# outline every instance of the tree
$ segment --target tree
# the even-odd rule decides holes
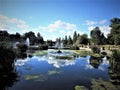
[[[77,34],[75,30],[73,37],[73,42],[74,44],[77,40]]]
[[[38,38],[41,37],[40,33],[38,31],[37,36]]]
[[[28,38],[30,39],[30,42],[32,45],[36,43],[37,37],[36,37],[34,32],[30,31],[30,32],[24,34],[25,39]]]
[[[96,45],[101,45],[107,43],[105,42],[106,40],[105,41],[106,37],[105,39],[104,35],[99,28],[100,27],[95,27],[90,33],[91,38],[92,42]]]
[[[6,31],[0,31],[0,41],[8,41],[9,39],[9,33]]]
[[[80,36],[80,44],[84,44],[87,45],[88,43],[88,38],[87,34],[84,34]]]
[[[101,44],[103,45],[107,43],[107,40],[103,33],[102,32],[100,38],[101,36]]]
[[[108,40],[110,44],[120,45],[118,37],[119,39],[120,37],[120,18],[114,18],[110,20],[110,28],[111,26],[110,34],[108,36]]]
[[[36,40],[37,44],[44,44],[44,40],[42,36],[41,36],[39,32],[37,34],[37,42]]]
[[[120,34],[118,34],[114,36],[114,40],[115,38],[114,43],[116,45],[120,45]]]
[[[73,41],[70,35],[69,36],[67,43],[68,45],[72,45],[73,43]]]
[[[88,38],[87,34],[82,34],[84,35],[80,35],[77,39],[76,44],[83,44],[87,45],[88,43]]]
[[[15,34],[16,40],[20,40],[21,36],[18,32]]]
[[[68,42],[67,36],[65,36],[64,43],[64,45],[67,45],[67,40]]]

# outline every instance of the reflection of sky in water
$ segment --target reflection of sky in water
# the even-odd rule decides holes
[[[75,60],[66,60],[56,59],[51,57],[43,56],[35,56],[31,58],[22,59],[18,59],[15,64],[17,66],[24,66],[26,64],[31,63],[29,62],[34,61],[43,62],[41,61],[47,62],[47,63],[52,65],[57,68],[63,67],[64,66],[75,65],[76,64],[77,66],[77,62],[78,63],[83,66],[84,66],[84,69],[93,69],[95,68],[88,63],[90,63],[89,58],[90,60],[90,56],[82,57],[80,57]],[[104,71],[104,67],[109,65],[109,61],[105,58],[103,58],[103,60],[99,67],[97,68],[100,70]]]
[[[39,57],[35,56],[31,58],[32,59],[28,58],[23,60],[22,59],[18,59],[15,64],[17,66],[22,66],[29,62],[31,60],[36,60],[40,62],[43,61],[48,62],[48,63],[53,65],[54,67],[59,68],[63,66],[66,66],[75,64],[75,60],[63,60],[55,59],[51,57],[47,58],[49,57],[43,56]]]
[[[10,89],[13,90],[20,90],[19,88],[21,88],[21,90],[25,90],[27,89],[23,89],[23,87],[29,86],[29,90],[58,90],[59,87],[59,90],[73,90],[73,86],[77,83],[80,85],[82,85],[89,86],[92,78],[99,79],[97,78],[101,78],[104,80],[109,80],[108,72],[108,68],[109,62],[104,57],[103,62],[103,64],[102,62],[96,70],[91,64],[90,66],[90,60],[89,62],[90,56],[83,57],[79,57],[74,60],[64,60],[56,59],[51,57],[43,56],[35,56],[31,58],[27,58],[23,60],[22,59],[18,59],[15,64],[18,72],[22,77],[19,84],[16,85],[19,85],[14,88],[16,89]],[[26,78],[31,80],[27,80],[26,82]],[[32,79],[36,78],[35,79],[35,80]],[[34,87],[31,86],[35,85],[34,86]],[[65,88],[62,88],[63,87]]]

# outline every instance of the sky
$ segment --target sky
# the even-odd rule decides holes
[[[101,32],[103,32],[106,37],[109,32],[110,32],[110,26],[109,28],[110,22],[110,20],[115,17],[116,17],[120,18],[120,0],[0,0],[0,30],[6,30],[10,33],[14,33],[15,34],[17,32],[21,34],[22,35],[27,32],[32,31],[33,31],[36,35],[39,31],[42,37],[43,35],[44,40],[56,40],[56,38],[61,37],[61,38],[65,36],[65,35],[69,36],[70,35],[72,36],[75,30],[77,33],[84,34],[88,34],[89,37],[90,35],[90,31],[94,28],[98,26],[100,28]]]

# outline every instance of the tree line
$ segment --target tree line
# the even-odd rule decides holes
[[[87,34],[83,34],[81,35],[75,31],[74,30],[73,38],[70,37],[72,36],[64,36],[66,37],[61,40],[61,38],[60,38],[55,41],[60,41],[64,43],[64,45],[77,45],[82,44],[86,45],[88,44],[99,45],[103,45],[107,44],[112,45],[120,45],[120,18],[114,18],[110,20],[110,24],[109,27],[111,28],[110,31],[110,33],[106,36],[108,37],[105,37],[103,31],[102,33],[99,27],[96,27],[90,31],[90,37],[89,39]]]
[[[5,42],[3,41],[10,42],[18,42],[16,41],[20,42],[24,42],[28,37],[30,39],[30,43],[31,45],[40,44],[44,44],[44,40],[42,36],[41,36],[39,32],[37,33],[37,37],[34,32],[30,31],[31,32],[27,32],[22,35],[18,34],[20,33],[12,34],[11,34],[6,31],[1,31],[0,29],[0,42]]]
[[[99,27],[95,27],[94,29],[90,31],[90,37],[89,39],[87,34],[83,34],[81,35],[75,31],[73,35],[74,36],[67,36],[67,34],[64,38],[60,39],[62,38],[58,38],[57,37],[56,42],[60,42],[58,43],[62,42],[64,46],[77,45],[81,44],[88,45],[86,44],[102,45],[106,44],[115,45],[120,45],[120,18],[114,18],[110,20],[110,25],[108,26],[112,29],[110,29],[110,33],[106,36],[108,37],[105,37],[103,31],[102,33]],[[27,32],[22,35],[21,35],[18,33],[14,34],[10,34],[6,31],[4,31],[0,30],[0,41],[19,41],[21,42],[26,40],[26,38],[29,38],[30,40],[30,44],[32,45],[39,44],[43,44],[45,43],[44,39],[38,31],[37,36],[36,36],[34,32],[30,31],[31,32]],[[54,42],[51,40],[51,41],[47,41],[46,43],[48,42],[48,44],[53,45]]]

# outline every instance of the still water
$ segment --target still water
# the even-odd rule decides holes
[[[91,89],[91,81],[94,79],[101,79],[105,81],[109,81],[109,76],[108,72],[109,62],[106,58],[103,58],[100,62],[94,63],[91,62],[90,57],[91,56],[81,57],[76,57],[75,60],[67,60],[55,59],[51,57],[48,57],[44,55],[42,57],[42,55],[40,56],[35,56],[31,58],[22,59],[18,59],[15,63],[16,71],[19,77],[19,81],[15,82],[13,86],[6,88],[9,90],[74,90],[74,87],[77,85],[84,86],[89,89]]]

